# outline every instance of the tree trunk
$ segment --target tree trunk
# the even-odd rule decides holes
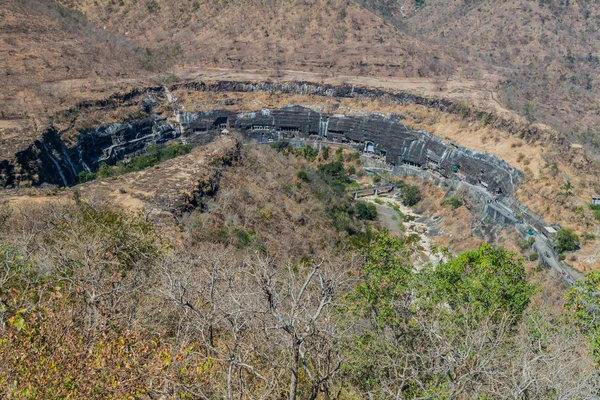
[[[300,343],[298,339],[294,334],[293,341],[291,360],[291,376],[290,387],[289,400],[296,400],[297,391],[298,383],[299,361],[299,351]]]
[[[230,360],[227,376],[227,400],[233,400],[233,394],[232,381],[233,365]]]

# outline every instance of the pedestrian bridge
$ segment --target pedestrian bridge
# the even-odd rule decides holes
[[[352,191],[348,192],[353,195],[355,200],[362,197],[373,195],[378,195],[384,193],[388,193],[393,191],[396,186],[392,184],[387,185],[383,185],[370,187]]]

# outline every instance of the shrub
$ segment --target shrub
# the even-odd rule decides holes
[[[570,229],[564,228],[558,229],[558,231],[554,240],[555,246],[556,244],[556,249],[559,253],[563,253],[565,251],[572,251],[577,249],[580,244],[580,240],[578,236]]]
[[[97,175],[96,173],[84,171],[82,171],[78,174],[79,182],[82,183],[83,183],[96,179]]]
[[[523,240],[519,242],[519,247],[522,252],[524,252],[528,250],[531,246],[531,244],[529,240]]]
[[[463,204],[463,202],[457,197],[451,197],[445,200],[445,204],[452,209],[456,209],[462,206]]]
[[[157,9],[159,5],[157,1],[155,0],[153,0],[147,3],[147,7],[149,12],[153,12]]]
[[[421,192],[419,187],[412,185],[406,185],[402,190],[401,195],[403,202],[408,206],[413,206],[417,204],[421,199]]]
[[[306,171],[304,170],[300,170],[299,172],[298,170],[297,177],[300,179],[305,182],[310,182],[310,179]]]
[[[370,220],[374,220],[377,216],[377,212],[375,204],[365,202],[360,200],[356,205],[356,213],[359,219]]]
[[[309,161],[313,161],[317,158],[318,154],[318,150],[314,148],[311,146],[305,146],[303,150],[303,157]]]
[[[600,221],[600,205],[590,205],[589,207],[593,214],[595,218],[599,221]]]
[[[538,260],[539,259],[539,255],[537,253],[533,253],[531,254],[530,254],[528,258],[530,259],[528,260],[533,262]]]

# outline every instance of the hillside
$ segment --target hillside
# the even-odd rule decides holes
[[[600,24],[600,11],[593,1],[530,1],[510,0],[506,1],[482,0],[475,1],[447,0],[417,2],[423,5],[416,9],[413,1],[362,0],[358,1],[404,32],[430,43],[435,44],[458,56],[463,74],[476,78],[486,71],[500,74],[504,79],[498,90],[501,103],[529,119],[557,127],[566,138],[588,144],[596,153],[600,148],[600,135],[596,128],[600,120],[598,97],[600,93],[600,84],[596,79],[600,66],[599,52],[600,38],[597,34]],[[400,8],[405,5],[405,18]]]
[[[435,54],[443,58],[443,52],[402,33],[370,12],[347,0],[297,0],[285,2],[274,0],[229,1],[187,0],[163,1],[119,1],[61,0],[65,5],[83,13],[97,25],[134,39],[142,46],[159,47],[178,55],[174,65],[167,65],[167,70],[184,63],[188,66],[249,69],[297,69],[328,73],[352,72],[359,75],[398,76],[415,76],[429,67],[429,61]]]
[[[558,395],[577,399],[592,398],[598,387],[595,353],[587,353],[585,317],[561,310],[553,279],[526,269],[515,254],[484,245],[451,261],[416,271],[410,263],[414,251],[409,241],[389,236],[375,221],[365,220],[339,186],[358,173],[343,150],[332,152],[245,146],[235,158],[223,158],[235,143],[229,138],[223,139],[147,170],[92,182],[62,191],[33,189],[20,198],[7,199],[0,209],[0,253],[2,264],[0,323],[0,394],[7,398],[210,398],[353,399],[374,397],[387,399],[390,391],[414,399],[438,392],[440,398],[505,397],[507,393],[523,391],[532,398],[551,399]],[[193,188],[196,175],[201,190],[208,170],[219,183],[204,192],[201,205],[188,211],[169,210],[168,200]],[[582,303],[573,289],[568,305],[578,310]],[[424,202],[440,201],[436,192],[423,192]],[[176,168],[180,170],[181,186],[174,185]],[[162,209],[141,211],[140,205]],[[571,323],[579,323],[582,331],[572,329]]]
[[[596,83],[600,61],[600,9],[589,0],[0,0],[0,261],[0,399],[283,400],[434,399],[593,399],[600,394],[600,204],[594,204],[600,191],[600,83]]]
[[[28,0],[22,1],[2,0],[0,18],[0,65],[2,72],[0,76],[0,83],[3,87],[2,96],[2,118],[15,117],[22,117],[28,108],[33,107],[27,103],[37,102],[46,97],[52,98],[52,102],[62,104],[71,102],[69,98],[55,97],[51,90],[45,89],[41,84],[45,83],[94,78],[99,79],[112,79],[144,69],[143,58],[137,52],[136,45],[118,34],[100,28],[89,22],[84,15],[76,11],[59,5],[51,0],[37,1]]]

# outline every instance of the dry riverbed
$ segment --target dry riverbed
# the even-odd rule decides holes
[[[403,204],[396,196],[368,196],[360,199],[375,204],[378,214],[378,220],[392,235],[404,237],[407,244],[415,250],[413,260],[416,269],[420,269],[425,264],[429,263],[438,264],[447,258],[431,237],[437,221],[431,218],[424,217]]]

